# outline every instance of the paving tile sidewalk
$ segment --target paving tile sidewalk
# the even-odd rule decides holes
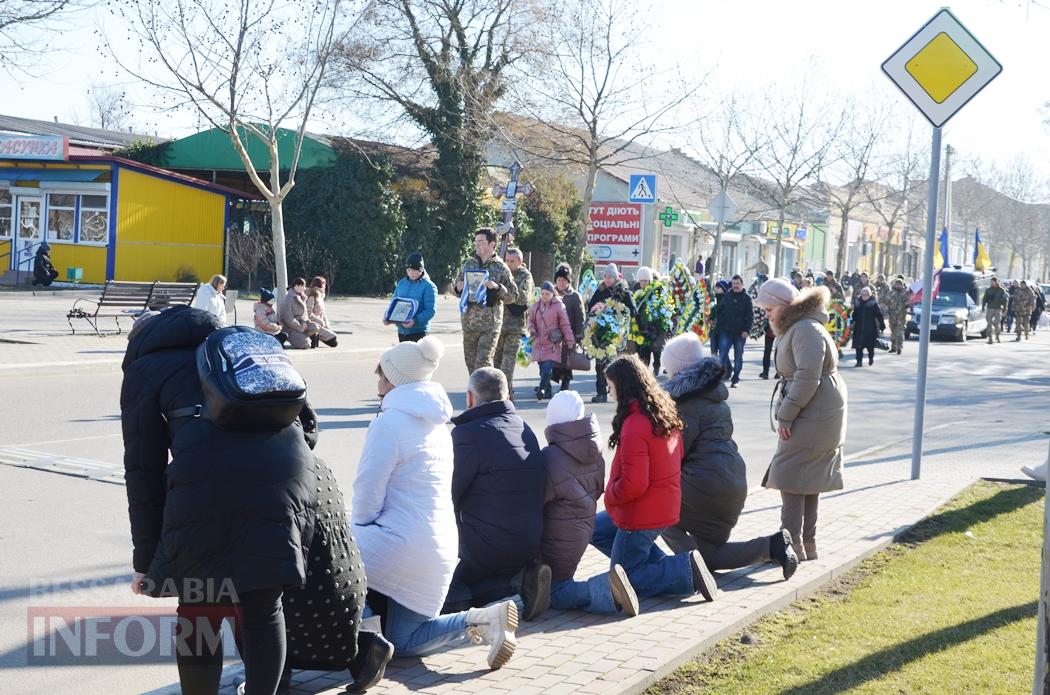
[[[718,574],[721,595],[711,604],[698,597],[643,599],[641,616],[629,619],[595,616],[580,612],[549,611],[538,622],[523,624],[515,657],[501,671],[489,672],[484,663],[486,648],[469,647],[421,659],[395,659],[382,683],[370,692],[381,694],[417,692],[424,693],[638,693],[686,661],[755,620],[813,592],[887,546],[899,534],[916,523],[982,475],[1017,477],[1017,465],[1041,462],[1046,455],[1045,437],[1018,448],[1011,438],[989,448],[980,461],[950,451],[926,457],[923,480],[910,481],[907,444],[875,454],[884,465],[868,465],[860,459],[846,469],[847,489],[822,496],[818,529],[819,560],[802,564],[791,581],[782,581],[779,568],[768,566]],[[733,539],[770,535],[779,527],[780,496],[774,491],[760,490],[751,493]],[[341,692],[349,677],[344,673],[296,672],[293,682],[296,695],[333,695]],[[583,578],[607,569],[607,559],[590,548],[576,577]],[[227,669],[223,694],[234,692],[232,684],[240,674],[239,668]],[[155,691],[158,695],[178,692],[174,688]]]

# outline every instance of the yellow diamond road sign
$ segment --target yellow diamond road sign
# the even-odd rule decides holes
[[[1001,72],[1002,67],[948,9],[942,9],[884,63],[881,68],[934,126],[940,127]]]

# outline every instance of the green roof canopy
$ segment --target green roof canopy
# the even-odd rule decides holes
[[[245,167],[233,145],[229,133],[221,129],[214,128],[171,142],[166,148],[164,154],[164,166],[174,169],[198,170],[244,171]],[[336,159],[336,152],[319,136],[306,134],[303,141],[299,165],[302,169],[330,166]],[[239,131],[242,140],[256,169],[263,172],[269,171],[270,159],[266,145],[242,127]],[[281,169],[285,170],[289,167],[293,157],[296,135],[295,131],[287,129],[278,129],[278,151]]]

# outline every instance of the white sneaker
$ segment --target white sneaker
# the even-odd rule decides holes
[[[466,632],[474,644],[490,644],[487,662],[491,670],[498,670],[510,660],[516,648],[516,640],[515,631],[518,625],[518,611],[514,601],[505,601],[482,608],[468,609],[466,618],[468,625]]]
[[[1021,471],[1034,480],[1043,481],[1047,481],[1047,474],[1048,462],[1044,462],[1043,464],[1034,467],[1026,466],[1021,466]]]

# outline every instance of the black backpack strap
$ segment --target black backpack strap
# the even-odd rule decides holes
[[[178,408],[163,413],[164,418],[168,421],[179,418],[187,417],[200,418],[205,411],[205,404],[196,404],[196,405]]]

